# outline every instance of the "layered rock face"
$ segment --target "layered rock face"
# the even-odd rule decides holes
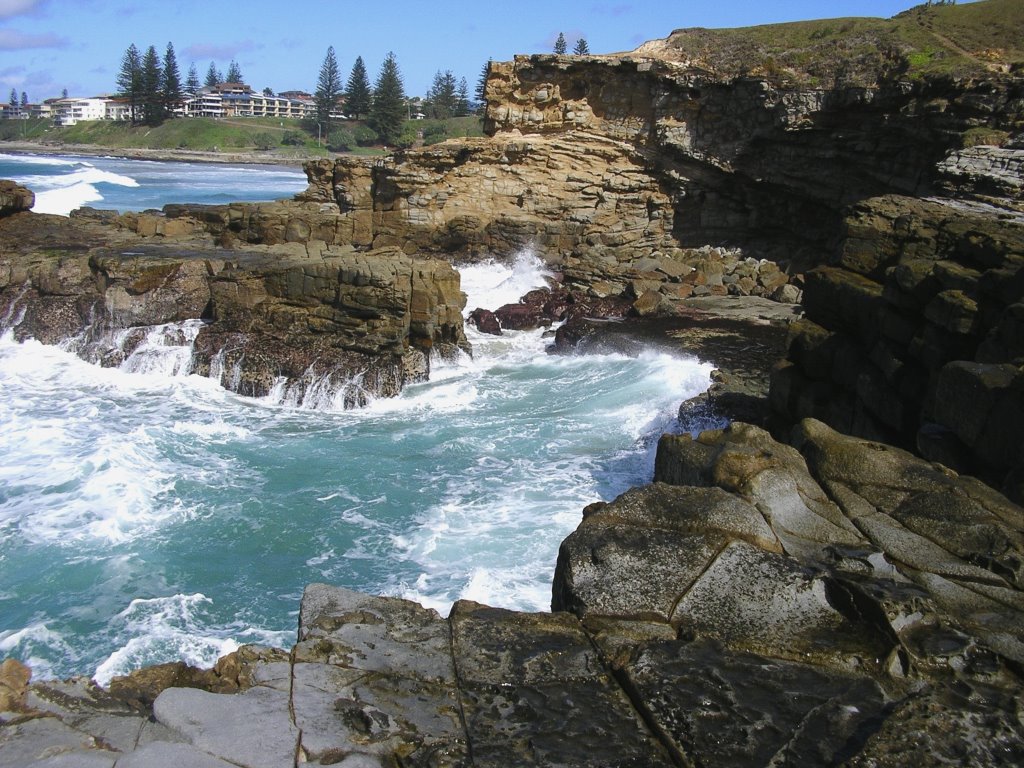
[[[459,287],[459,275],[446,261],[414,259],[392,249],[362,253],[317,242],[249,247],[235,242],[230,250],[195,236],[205,228],[197,219],[128,216],[136,232],[154,223],[152,237],[141,237],[111,223],[84,215],[69,219],[23,213],[0,219],[0,237],[6,243],[0,265],[0,318],[18,339],[33,337],[45,343],[63,343],[88,359],[112,366],[122,363],[147,336],[146,328],[193,319],[205,320],[193,344],[191,372],[215,377],[226,387],[245,395],[264,396],[277,386],[299,403],[310,389],[337,391],[338,401],[347,406],[363,405],[370,397],[396,395],[406,383],[427,377],[430,353],[451,354],[467,347],[460,314],[466,300]]]
[[[830,263],[807,273],[804,300],[806,319],[793,326],[787,363],[773,374],[771,398],[775,411],[788,421],[807,416],[819,417],[842,431],[912,448],[957,470],[979,475],[1017,499],[1024,498],[1024,260],[1024,214],[969,200],[886,197],[866,201],[853,207],[844,223],[842,241]]]
[[[649,57],[639,50],[635,55],[611,57],[531,56],[491,65],[487,86],[489,140],[454,141],[377,160],[345,158],[308,165],[311,186],[304,199],[338,205],[344,222],[338,234],[353,243],[471,254],[504,254],[530,245],[563,268],[567,281],[606,295],[659,293],[673,301],[703,292],[770,296],[788,282],[788,276],[820,261],[841,222],[843,206],[882,193],[920,194],[933,190],[941,177],[936,164],[961,146],[962,136],[976,126],[1013,127],[1018,111],[1014,77],[927,79],[913,84],[886,80],[866,86],[800,87],[752,76],[724,79],[690,62]],[[946,182],[961,171],[961,187],[978,161],[1004,167],[1004,184],[1012,184],[1012,169],[1001,158],[965,150],[947,169]]]

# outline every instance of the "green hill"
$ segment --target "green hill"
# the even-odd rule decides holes
[[[844,18],[717,30],[699,28],[675,30],[666,40],[643,45],[639,51],[704,68],[724,78],[759,74],[796,85],[830,87],[834,85],[871,85],[891,79],[918,79],[928,76],[970,77],[985,74],[1024,71],[1024,2],[1020,0],[986,0],[960,5],[918,5],[890,19],[868,18]]]
[[[55,127],[47,120],[0,120],[0,141],[20,141],[39,142],[48,145],[73,145],[119,149],[178,150],[205,152],[226,152],[234,155],[272,151],[277,158],[305,158],[328,155],[326,136],[319,142],[315,132],[295,121],[266,118],[186,118],[169,120],[158,126],[133,125],[122,121],[83,121],[73,126]],[[440,121],[432,120],[408,121],[404,135],[410,143],[420,141],[429,143],[453,136],[482,136],[479,118],[474,116]],[[337,149],[363,154],[382,151],[372,146],[361,146],[355,141],[361,122],[347,121],[332,128],[331,140]],[[375,135],[371,133],[369,144],[374,144]]]

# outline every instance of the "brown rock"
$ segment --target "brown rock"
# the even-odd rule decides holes
[[[12,214],[30,210],[35,203],[35,196],[32,191],[9,180],[0,180],[0,217],[7,216]]]
[[[31,670],[15,659],[7,658],[0,665],[0,712],[19,712],[25,707],[25,698],[31,676]]]
[[[480,332],[495,335],[501,335],[502,331],[501,325],[498,319],[493,312],[487,309],[477,308],[472,311],[467,320],[476,327]]]

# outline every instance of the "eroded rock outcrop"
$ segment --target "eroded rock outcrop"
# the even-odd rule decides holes
[[[604,659],[636,695],[638,706],[684,759],[702,765],[832,764],[879,765],[956,762],[996,765],[1024,752],[1024,736],[1015,699],[1021,687],[1021,565],[1024,552],[1024,511],[982,484],[883,445],[841,435],[819,422],[807,419],[793,433],[793,446],[778,443],[765,431],[743,424],[698,436],[666,436],[660,441],[655,485],[631,490],[611,503],[589,507],[578,530],[563,543],[555,578],[553,608],[572,610],[592,634]]]
[[[11,214],[30,210],[35,203],[35,196],[30,190],[9,180],[0,180],[0,218]]]
[[[661,47],[646,46],[632,54],[609,57],[523,56],[506,63],[491,63],[487,84],[487,140],[452,141],[375,160],[344,158],[307,165],[311,184],[303,199],[339,207],[342,223],[337,234],[352,243],[444,252],[505,254],[529,245],[562,268],[568,285],[580,285],[596,294],[675,301],[696,294],[756,295],[799,300],[799,286],[783,291],[788,282],[826,253],[847,205],[882,193],[925,194],[938,190],[995,195],[1018,192],[1013,178],[1020,150],[963,146],[981,124],[1006,137],[1019,125],[1018,80],[1013,74],[904,80],[884,65],[853,80],[836,74],[829,86],[760,73],[716,72],[707,60],[689,58],[673,46],[674,36]]]
[[[6,243],[0,265],[0,318],[18,339],[33,337],[45,343],[64,343],[89,360],[118,366],[146,339],[149,327],[202,319],[193,342],[172,331],[167,343],[180,346],[192,344],[190,371],[217,378],[224,386],[245,395],[264,396],[277,386],[292,400],[300,403],[308,391],[333,391],[344,406],[363,405],[369,397],[396,395],[406,383],[426,378],[431,354],[447,355],[468,347],[462,328],[461,311],[465,302],[457,272],[445,261],[411,258],[392,249],[361,253],[322,243],[218,247],[199,225],[156,228],[148,238],[138,236],[149,215],[131,215],[133,231],[126,229],[124,218],[82,215],[69,219],[25,213],[0,219],[0,237]]]

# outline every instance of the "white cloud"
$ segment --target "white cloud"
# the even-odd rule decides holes
[[[240,53],[258,49],[262,46],[250,40],[240,41],[241,42],[216,44],[208,43],[203,43],[192,45],[183,50],[183,54],[186,59],[194,61],[210,59],[217,61],[225,61],[237,58]]]
[[[68,41],[56,35],[50,34],[25,34],[12,29],[0,29],[0,50],[8,51],[47,48],[62,48],[68,46]]]
[[[46,70],[28,71],[23,67],[11,67],[0,71],[0,93],[8,94],[11,88],[16,88],[19,92],[26,91],[33,102],[39,102],[46,98],[59,94],[63,86],[57,83],[52,72]]]
[[[31,12],[42,5],[43,0],[0,0],[0,18],[9,18]]]

